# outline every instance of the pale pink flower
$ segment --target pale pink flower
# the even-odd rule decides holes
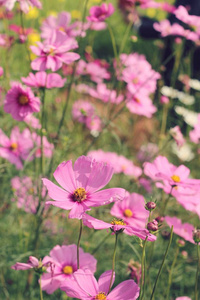
[[[24,122],[28,124],[30,126],[35,129],[39,129],[41,128],[41,124],[40,124],[39,120],[32,115],[31,116],[30,114],[26,116],[24,120]]]
[[[115,9],[114,8],[112,4],[112,3],[104,3],[100,6],[95,6],[91,7],[89,12],[90,14],[87,18],[87,20],[94,22],[104,21],[105,19],[109,17],[113,14]]]
[[[200,115],[199,113],[197,122],[194,126],[194,129],[189,132],[189,134],[190,140],[196,144],[199,144],[200,140]]]
[[[181,296],[183,297],[179,297],[174,300],[192,300],[192,299],[186,296]]]
[[[0,77],[3,76],[4,72],[3,68],[0,66]]]
[[[23,121],[27,116],[28,115],[34,112],[39,112],[40,110],[40,99],[37,97],[35,97],[32,91],[29,87],[24,87],[19,83],[13,83],[11,88],[8,92],[6,96],[6,98],[4,102],[4,108],[5,112],[10,113],[15,120],[19,121]]]
[[[192,29],[198,32],[199,34],[200,28],[200,17],[196,15],[192,15],[188,14],[187,8],[181,5],[175,10],[175,12],[174,13],[177,19],[178,19],[192,27]]]
[[[175,190],[172,192],[173,195],[181,206],[182,206],[187,210],[197,214],[199,217],[200,219],[200,200],[199,202],[200,196],[200,190],[186,189],[179,188]]]
[[[153,158],[159,151],[159,149],[157,145],[152,143],[147,143],[149,144],[143,145],[141,146],[139,152],[137,154],[137,158],[140,162],[144,162],[151,161]]]
[[[52,294],[56,289],[60,288],[61,283],[65,282],[67,284],[71,285],[74,280],[74,274],[77,270],[77,246],[73,244],[68,246],[64,245],[62,246],[56,245],[50,252],[50,256],[45,256],[43,260],[45,262],[49,262],[52,264],[46,269],[47,273],[43,274],[41,280],[42,289],[46,291],[48,294]],[[79,255],[80,263],[79,270],[83,271],[84,270],[90,270],[92,275],[96,270],[96,266],[97,262],[95,258],[90,254],[84,252],[81,247],[79,250]]]
[[[25,270],[32,269],[32,268],[36,270],[36,271],[43,268],[44,267],[48,265],[47,261],[45,264],[44,262],[40,260],[40,262],[36,257],[32,256],[29,256],[29,259],[27,263],[20,263],[18,261],[15,265],[11,266],[12,269],[17,270]]]
[[[50,69],[54,72],[56,71],[62,67],[63,63],[68,64],[69,64],[80,58],[79,54],[72,52],[67,52],[78,47],[78,45],[75,39],[66,37],[66,34],[59,32],[54,31],[50,39],[42,43],[41,42],[37,42],[37,46],[30,46],[30,47],[34,54],[35,54],[39,57],[32,61],[31,66],[33,70],[45,71],[46,69]]]
[[[88,157],[82,156],[74,162],[74,168],[72,168],[72,161],[63,162],[59,165],[54,173],[55,180],[65,189],[59,187],[47,179],[43,178],[43,184],[47,187],[50,198],[54,199],[56,201],[47,201],[46,204],[50,204],[67,210],[71,210],[69,214],[69,218],[76,218],[81,219],[83,213],[93,207],[104,205],[124,198],[125,190],[121,188],[114,188],[98,191],[100,189],[107,185],[113,174],[113,169],[110,165],[106,165],[102,162],[98,162]]]
[[[188,241],[194,244],[193,236],[193,232],[195,228],[194,227],[192,224],[186,223],[182,224],[181,220],[176,217],[170,217],[168,216],[164,218],[166,222],[170,227],[173,226],[173,232],[181,237],[187,241]]]
[[[185,143],[186,142],[181,131],[181,130],[179,126],[175,126],[175,127],[170,129],[169,132],[172,136],[176,142],[176,143],[179,148],[183,146]]]
[[[40,1],[38,0],[0,0],[0,4],[3,4],[8,10],[12,10],[13,9],[16,2],[19,2],[21,10],[25,13],[28,13],[29,11],[30,6],[32,7],[36,7],[41,9],[42,7],[42,5]]]
[[[114,219],[109,223],[97,219],[85,213],[83,215],[83,224],[88,227],[91,228],[99,230],[105,229],[109,229],[110,228],[113,233],[116,233],[123,232],[128,235],[133,236],[137,236],[145,241],[146,237],[148,241],[154,241],[156,240],[156,236],[152,234],[146,229],[143,228],[145,227],[139,227],[131,225],[126,224],[123,219]]]
[[[122,102],[124,98],[123,95],[118,95],[117,97],[117,93],[116,90],[111,90],[107,88],[106,84],[102,83],[98,83],[96,89],[90,88],[89,90],[88,88],[88,93],[93,97],[101,100],[106,103],[111,103],[118,104]]]
[[[54,145],[51,143],[49,143],[46,137],[47,136],[43,136],[43,152],[45,156],[46,157],[50,158],[51,157],[53,153]],[[37,148],[34,154],[34,156],[38,158],[39,157],[41,157],[41,137],[34,132],[32,134],[32,139],[34,143]]]
[[[89,22],[90,26],[90,30],[99,31],[104,30],[108,27],[107,26],[106,22],[91,22],[91,25]]]
[[[190,170],[186,167],[183,165],[178,166],[178,167],[170,163],[169,162],[166,157],[162,156],[158,156],[154,161],[155,162],[151,163],[148,162],[144,164],[144,173],[155,181],[159,181],[163,180],[163,181],[168,183],[171,187],[171,191],[174,186],[178,186],[198,189],[199,181],[200,180],[195,179],[191,179],[187,177],[190,175]]]
[[[70,284],[67,282],[63,282],[60,289],[64,290],[69,297],[88,300],[98,299],[107,300],[134,300],[138,299],[140,287],[132,280],[127,280],[117,285],[110,293],[109,290],[112,273],[112,270],[107,271],[102,274],[99,278],[98,282],[91,272],[90,270],[79,270],[74,273],[74,280]],[[112,284],[115,282],[113,277]]]
[[[102,66],[98,63],[94,61],[88,63],[83,60],[80,60],[77,65],[76,73],[79,75],[89,75],[91,80],[97,83],[101,83],[104,79],[110,79],[110,74],[105,67]]]
[[[22,161],[27,159],[31,159],[31,157],[29,157],[30,152],[33,147],[33,142],[31,138],[31,134],[29,130],[25,129],[21,134],[18,127],[14,127],[11,132],[10,139],[5,135],[1,129],[0,130],[0,146],[1,144],[0,151],[0,156],[7,160],[11,163],[15,165],[17,169],[23,169],[23,165]]]
[[[169,98],[163,95],[160,97],[160,103],[163,104],[168,104],[170,102]]]
[[[48,89],[55,88],[59,88],[63,87],[66,81],[66,79],[63,79],[60,75],[56,73],[52,73],[48,74],[46,72],[42,71],[42,72],[33,73],[29,73],[28,77],[23,77],[20,79],[24,82],[23,83],[27,85],[27,86],[40,88],[41,87],[45,87]]]
[[[100,149],[98,150],[94,150],[89,152],[88,155],[94,158],[99,161],[102,161],[109,164],[113,167],[114,171],[114,173],[118,174],[119,173],[123,173],[126,175],[132,176],[136,178],[137,178],[142,175],[142,170],[141,168],[134,165],[133,162],[122,155],[118,155],[117,153],[113,152],[104,152],[104,151]]]
[[[19,40],[22,44],[23,43],[27,40],[27,36],[32,32],[33,32],[33,29],[31,28],[22,28],[22,27],[15,24],[11,24],[9,27],[9,29],[13,31],[19,35]]]
[[[76,100],[78,101],[74,102],[72,109],[72,115],[74,120],[76,120],[81,123],[86,123],[86,119],[90,116],[94,115],[95,111],[95,109],[93,105],[90,102],[82,100]]]
[[[96,115],[91,115],[93,116],[89,116],[86,120],[86,125],[87,127],[90,131],[95,133],[96,131],[97,133],[101,131],[102,125],[102,123],[100,117]]]
[[[135,227],[141,228],[145,228],[149,213],[145,208],[145,200],[143,196],[139,194],[135,193],[129,194],[131,193],[127,192],[125,197],[122,201],[118,202],[115,203],[111,209],[110,213],[114,216],[125,221],[126,224],[131,225]]]

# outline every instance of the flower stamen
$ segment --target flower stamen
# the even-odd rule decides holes
[[[81,188],[78,188],[74,191],[73,198],[74,201],[77,202],[81,203],[82,202],[87,198],[87,194],[84,188],[80,187]]]

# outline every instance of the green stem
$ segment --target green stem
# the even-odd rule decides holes
[[[104,237],[99,243],[96,248],[92,251],[92,255],[94,255],[96,252],[104,243],[108,238],[109,236],[110,238],[110,233]]]
[[[139,300],[142,300],[144,295],[144,290],[145,274],[145,266],[144,268],[145,261],[145,250],[148,237],[149,236],[147,236],[144,242],[143,247],[142,255],[141,264],[141,272],[140,287],[140,293]]]
[[[77,269],[79,269],[80,265],[80,260],[79,257],[80,259],[79,254],[80,242],[82,233],[83,225],[82,219],[80,220],[80,224],[79,235],[77,245]]]
[[[110,34],[113,50],[116,61],[118,60],[118,56],[116,44],[115,37],[112,29],[108,23],[108,29]]]
[[[24,42],[26,50],[28,55],[29,63],[31,63],[31,59],[30,54],[28,47],[26,36],[25,32],[24,23],[23,17],[23,13],[20,9],[20,19],[22,30],[25,40]]]
[[[115,243],[113,255],[112,266],[112,273],[109,287],[109,291],[108,294],[110,291],[112,286],[114,274],[115,269],[115,265],[116,251],[117,247],[118,233],[115,233]]]
[[[179,247],[178,245],[176,251],[172,265],[170,269],[169,277],[168,282],[167,295],[166,300],[169,299],[170,288],[172,283],[172,278],[173,272],[177,259],[179,252]]]
[[[195,290],[195,300],[198,300],[198,276],[199,270],[200,258],[199,247],[199,243],[197,243],[197,268],[196,275]]]
[[[155,291],[157,286],[158,280],[162,271],[163,266],[167,256],[172,240],[173,234],[173,225],[171,228],[170,238],[166,251],[161,264],[159,271],[157,275],[155,283],[153,289],[150,300],[152,300],[154,296]]]
[[[162,213],[163,217],[164,216],[168,203],[171,196],[172,190],[173,190],[173,186],[172,186],[169,194],[167,198],[164,203]]]
[[[40,288],[40,300],[43,300],[43,296],[41,282],[41,274],[40,276],[39,284]]]

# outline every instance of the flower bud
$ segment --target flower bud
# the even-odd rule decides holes
[[[150,202],[146,203],[146,207],[145,205],[146,210],[152,211],[153,210],[156,208],[156,203],[154,202]]]
[[[128,274],[130,274],[130,278],[137,282],[139,284],[141,276],[141,264],[132,260],[130,260],[130,262],[128,264],[128,268],[130,273]]]
[[[163,223],[164,221],[164,217],[163,216],[159,216],[154,219],[159,223]]]
[[[187,259],[188,257],[188,252],[187,251],[183,251],[182,250],[181,255],[184,259]]]
[[[158,222],[156,220],[152,220],[154,221],[148,223],[147,225],[147,229],[150,231],[153,231],[154,232],[158,230]]]
[[[193,238],[194,242],[198,244],[200,241],[200,229],[195,229],[193,232]]]
[[[180,247],[184,247],[185,245],[185,241],[180,239],[176,241],[177,245]]]
[[[170,232],[165,230],[161,232],[162,237],[167,240],[170,238]]]

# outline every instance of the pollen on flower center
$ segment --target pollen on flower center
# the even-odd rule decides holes
[[[106,294],[103,292],[98,293],[95,297],[95,299],[102,300],[106,300]]]
[[[67,274],[72,274],[73,273],[73,269],[72,266],[66,265],[67,266],[63,267],[62,271],[64,272],[62,273],[69,275]]]
[[[53,56],[54,54],[54,48],[50,48],[49,53],[49,55]]]
[[[14,151],[14,149],[15,151],[18,147],[17,143],[13,142],[10,146],[10,149]]]
[[[175,175],[171,176],[171,179],[175,182],[180,182],[181,180],[179,176],[178,175]]]
[[[85,189],[81,187],[82,188],[77,188],[74,192],[73,196],[73,200],[77,202],[81,202],[85,200],[87,197],[87,195]]]
[[[122,220],[124,219],[113,219],[111,222],[112,225],[126,225],[126,223]]]
[[[25,95],[20,95],[18,99],[19,104],[22,105],[26,105],[29,101],[28,97]]]
[[[125,209],[124,212],[124,216],[129,218],[132,217],[133,214],[131,210],[129,209]]]

